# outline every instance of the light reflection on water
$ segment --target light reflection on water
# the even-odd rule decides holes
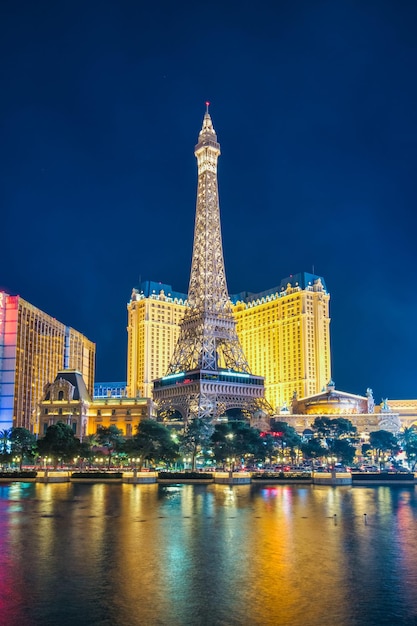
[[[0,623],[9,626],[73,626],[165,626],[328,625],[417,624],[417,550],[415,538],[417,503],[415,488],[370,488],[294,486],[132,485],[15,484],[0,487]]]

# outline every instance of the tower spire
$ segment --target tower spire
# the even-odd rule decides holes
[[[222,245],[217,175],[217,162],[220,155],[220,147],[206,102],[206,110],[194,152],[197,159],[198,169],[198,181],[193,250],[188,295],[188,305],[181,324],[179,338],[167,372],[167,376],[154,383],[154,398],[158,403],[175,405],[185,416],[185,420],[196,417],[218,418],[228,407],[254,408],[260,404],[256,400],[264,395],[263,378],[252,375],[239,341],[227,288]],[[181,378],[185,372],[188,386],[181,387]],[[239,385],[224,385],[228,381],[238,381]],[[170,393],[168,389],[174,379],[175,389]]]

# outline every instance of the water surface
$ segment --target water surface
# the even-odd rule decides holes
[[[0,626],[204,626],[259,626],[269,625],[302,626],[417,624],[417,501],[415,487],[338,487],[300,486],[148,485],[14,484],[0,487]]]

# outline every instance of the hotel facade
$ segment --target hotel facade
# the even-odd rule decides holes
[[[55,380],[45,386],[43,394],[38,406],[37,417],[38,430],[40,437],[44,436],[49,426],[62,422],[71,428],[75,436],[82,441],[85,437],[94,435],[100,427],[108,428],[113,425],[120,430],[123,436],[130,438],[135,434],[138,424],[144,419],[155,419],[152,400],[148,398],[129,398],[116,392],[123,394],[123,389],[118,382],[119,388],[107,387],[108,395],[100,393],[92,398],[85,384],[82,374],[76,370],[64,369],[56,374]],[[115,394],[111,395],[113,389]]]
[[[81,372],[89,393],[93,393],[95,362],[95,344],[79,332],[63,324],[34,306],[19,296],[0,292],[0,431],[13,427],[24,427],[32,432],[36,431],[38,405],[42,397],[45,385],[54,380],[58,371],[70,368]]]
[[[265,398],[277,413],[284,406],[290,405],[294,394],[301,397],[319,393],[327,384],[331,377],[329,295],[323,278],[309,273],[300,273],[281,280],[280,284],[272,289],[256,294],[245,292],[230,297],[237,326],[237,333],[247,360],[252,371],[265,378]],[[127,396],[152,397],[153,380],[165,375],[179,336],[179,325],[188,302],[186,294],[173,291],[170,285],[150,281],[146,281],[133,291],[128,305]]]

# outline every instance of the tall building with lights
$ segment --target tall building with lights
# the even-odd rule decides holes
[[[46,384],[54,380],[58,371],[69,368],[78,370],[83,376],[89,393],[93,393],[95,360],[95,344],[79,332],[63,324],[34,306],[20,297],[0,292],[0,429],[7,429],[14,426],[35,430],[37,409]]]
[[[238,336],[251,369],[261,374],[265,379],[265,398],[274,409],[290,406],[295,392],[299,398],[322,392],[331,378],[329,295],[323,278],[309,273],[300,273],[281,280],[278,286],[257,294],[246,292],[230,296],[237,325]],[[152,397],[152,380],[164,376],[179,336],[179,323],[183,317],[187,306],[187,295],[174,291],[170,285],[147,281],[134,290],[128,306],[128,395]]]
[[[132,397],[152,397],[153,391],[153,380],[162,377],[167,370],[179,336],[179,325],[185,313],[186,294],[174,292],[169,285],[145,280],[138,289],[133,289],[130,301],[127,306],[128,312],[128,321],[127,330],[128,336],[127,357],[127,396]]]
[[[271,406],[279,412],[282,408],[289,405],[294,395],[305,397],[321,391],[327,384],[331,377],[329,295],[323,278],[309,273],[299,273],[283,280],[277,287],[258,294],[242,294],[232,297],[235,303],[234,310],[240,340],[251,367],[265,376],[266,397]]]

